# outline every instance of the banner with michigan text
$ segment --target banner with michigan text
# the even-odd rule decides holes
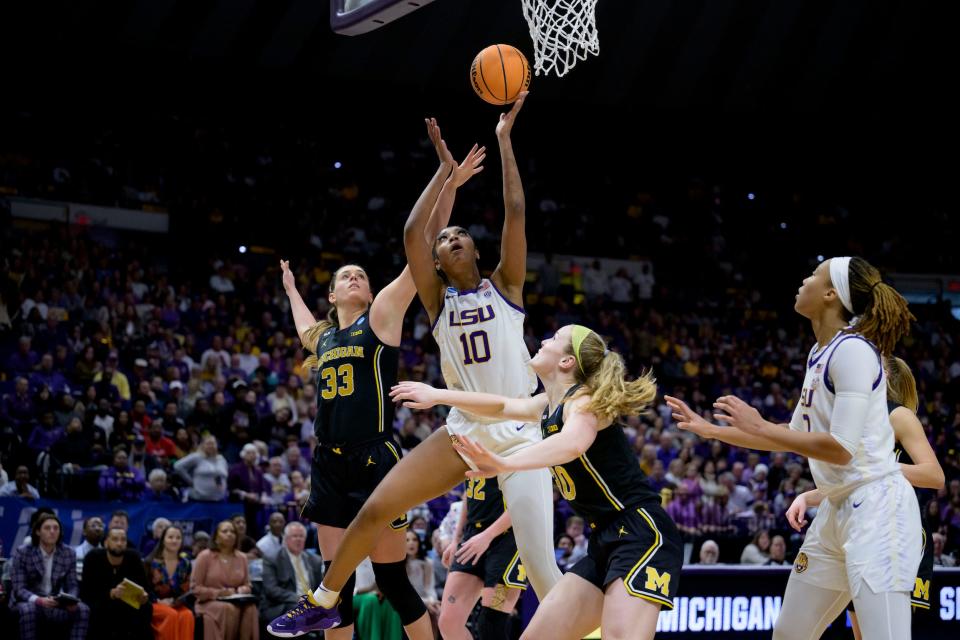
[[[94,502],[62,501],[42,499],[32,500],[11,497],[0,499],[0,538],[3,544],[3,554],[7,557],[29,537],[30,515],[41,506],[53,509],[64,525],[64,542],[72,546],[80,545],[82,538],[82,526],[85,519],[94,516],[102,517],[106,526],[113,511],[122,510],[129,514],[129,539],[137,546],[141,537],[149,532],[154,519],[162,516],[183,528],[186,544],[191,543],[194,531],[204,531],[211,533],[218,522],[242,510],[237,504],[224,503]]]

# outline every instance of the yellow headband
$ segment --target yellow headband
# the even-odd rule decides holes
[[[573,352],[579,368],[584,375],[585,375],[580,356],[580,349],[583,341],[593,330],[581,325],[572,325],[572,340]]]

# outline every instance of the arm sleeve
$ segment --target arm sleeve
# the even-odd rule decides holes
[[[829,374],[835,390],[836,399],[831,417],[830,434],[853,456],[859,447],[867,418],[870,396],[873,390],[874,382],[880,378],[880,366],[879,357],[869,343],[861,339],[847,339],[837,346],[829,361]]]

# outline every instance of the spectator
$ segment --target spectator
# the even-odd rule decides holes
[[[786,543],[784,537],[777,535],[772,538],[770,545],[769,558],[765,565],[777,565],[781,566],[790,564],[786,559]]]
[[[174,497],[170,492],[167,475],[163,469],[155,468],[150,473],[148,477],[148,487],[142,499],[148,502],[174,502]]]
[[[241,461],[229,468],[228,487],[231,498],[243,502],[245,515],[249,529],[254,529],[261,506],[267,503],[267,487],[264,479],[264,475],[257,465],[259,455],[256,446],[250,442],[243,446],[240,453]]]
[[[140,555],[145,558],[157,547],[162,539],[163,532],[172,525],[171,521],[166,518],[161,516],[154,519],[151,528],[151,535],[145,535],[141,537],[139,548]]]
[[[18,377],[15,382],[14,393],[4,396],[3,418],[12,423],[12,425],[21,429],[33,423],[35,419],[35,408],[33,399],[29,392],[29,383],[26,377]]]
[[[272,457],[269,462],[269,472],[264,474],[264,480],[268,488],[268,503],[275,506],[280,506],[284,504],[291,492],[291,484],[287,475],[282,472],[282,460],[278,457]]]
[[[771,541],[769,533],[766,529],[762,529],[755,534],[751,543],[746,546],[742,552],[740,560],[741,564],[756,565],[766,564],[770,557],[770,553]]]
[[[170,458],[176,457],[176,446],[172,439],[171,439],[164,434],[164,429],[167,428],[167,417],[162,421],[159,420],[152,422],[148,430],[148,434],[145,440],[145,450],[146,454],[151,456],[164,455]],[[170,431],[175,433],[175,430]]]
[[[949,554],[944,553],[944,548],[946,540],[946,536],[938,532],[933,533],[934,555],[934,566],[951,567],[956,566],[956,561],[954,557]]]
[[[298,414],[295,400],[288,392],[286,385],[280,383],[274,391],[267,395],[267,400],[271,414],[276,414],[280,409],[285,408],[289,410],[292,421],[297,421]],[[285,472],[290,472],[286,468]]]
[[[247,534],[247,523],[245,517],[241,514],[233,514],[230,519],[233,523],[237,532],[237,537],[238,541],[237,547],[240,553],[245,554],[250,561],[261,557],[261,553],[257,546],[257,541]]]
[[[8,358],[6,370],[12,374],[24,376],[30,374],[37,365],[39,358],[38,354],[32,348],[32,339],[28,336],[21,336],[18,341],[17,346],[17,350]]]
[[[275,512],[270,515],[268,525],[268,532],[256,542],[256,546],[260,551],[265,559],[275,561],[277,555],[282,548],[282,536],[286,523],[283,513]]]
[[[703,565],[714,565],[718,564],[719,556],[719,544],[713,540],[708,539],[703,542],[699,554],[699,562]]]
[[[440,603],[437,598],[434,580],[434,573],[432,565],[425,555],[425,549],[420,537],[414,532],[408,530],[406,534],[406,572],[411,584],[423,600],[432,618],[436,619],[439,615]]]
[[[17,549],[12,560],[12,591],[11,606],[19,615],[20,640],[38,640],[38,622],[42,619],[69,624],[71,640],[82,640],[86,637],[91,609],[83,602],[63,606],[55,599],[58,594],[66,593],[79,598],[79,589],[76,570],[76,558],[74,550],[62,543],[62,529],[59,519],[54,514],[44,513],[35,522],[31,528],[31,545]]]
[[[190,500],[213,502],[225,500],[228,474],[228,469],[226,461],[223,456],[219,454],[217,440],[214,436],[208,435],[203,439],[199,450],[186,456],[175,463],[174,468],[181,477],[190,484],[189,495]]]
[[[700,519],[695,501],[691,498],[685,485],[681,484],[676,489],[674,498],[667,506],[667,512],[674,521],[685,539],[689,541],[695,539],[699,534]]]
[[[101,500],[107,501],[116,500],[127,502],[134,502],[139,501],[144,491],[145,482],[142,474],[139,469],[130,467],[126,450],[122,448],[117,448],[114,453],[113,460],[113,466],[103,470],[99,483]]]
[[[92,638],[128,638],[132,640],[138,640],[151,636],[150,625],[152,609],[146,590],[147,582],[143,564],[138,553],[127,548],[128,543],[126,531],[120,528],[109,529],[103,548],[92,550],[85,559],[81,587],[81,598],[90,607],[90,629]],[[127,579],[143,588],[143,592],[134,598],[140,603],[139,610],[121,599],[125,590],[119,585]]]
[[[103,520],[98,516],[93,516],[88,518],[84,522],[82,531],[84,539],[82,543],[75,548],[75,553],[77,560],[77,570],[78,578],[82,576],[82,572],[84,559],[88,552],[94,549],[102,547],[104,528]]]
[[[66,393],[70,394],[70,388],[66,379],[62,373],[54,369],[54,359],[52,353],[46,353],[41,357],[39,366],[30,377],[30,381],[32,389],[38,389],[42,387],[48,388],[53,395],[59,397]]]
[[[652,297],[655,284],[655,278],[652,271],[652,265],[648,262],[641,263],[640,272],[634,278],[634,282],[637,287],[637,296],[641,301],[650,300]]]
[[[585,534],[585,521],[582,517],[574,515],[569,517],[566,521],[565,532],[574,542],[574,547],[567,561],[568,566],[572,566],[582,558],[587,555],[588,540]]]
[[[736,483],[734,474],[730,472],[725,472],[720,475],[719,482],[728,491],[728,509],[731,514],[736,515],[747,511],[753,500],[753,495],[748,488]]]
[[[291,522],[283,528],[283,548],[272,558],[265,558],[263,564],[263,593],[260,605],[260,619],[262,625],[296,606],[300,596],[310,593],[320,582],[323,570],[323,563],[317,556],[304,552],[306,537],[306,528],[299,522]]]
[[[572,537],[566,533],[562,533],[557,538],[555,548],[555,553],[558,565],[562,571],[568,570],[572,565],[570,559],[574,549],[575,543]]]
[[[205,550],[209,548],[211,540],[210,535],[204,531],[198,531],[193,534],[193,539],[191,549],[191,556],[194,561]]]
[[[162,543],[157,545],[145,560],[149,585],[148,590],[153,601],[153,610],[151,624],[156,640],[194,640],[195,617],[194,613],[178,600],[189,588],[191,569],[190,555],[183,550],[183,533],[178,527],[168,526],[159,537]]]
[[[291,473],[296,469],[305,475],[309,475],[311,470],[309,461],[305,460],[299,447],[295,445],[291,445],[285,450],[281,461],[283,473],[287,474],[288,478]]]
[[[210,544],[210,548],[201,552],[194,562],[191,578],[191,587],[197,597],[196,612],[203,617],[204,640],[259,640],[259,630],[256,605],[248,604],[241,605],[220,601],[217,598],[240,594],[251,594],[252,590],[249,578],[247,559],[236,548],[237,535],[233,522],[226,520],[219,523]]]
[[[119,398],[125,402],[131,401],[131,390],[127,376],[118,369],[119,360],[119,356],[116,351],[112,351],[108,356],[101,372],[95,374],[93,380],[94,385],[98,387],[98,395],[101,395],[100,388],[108,389],[108,385],[116,388]],[[109,395],[109,390],[107,393],[102,395]]]
[[[92,443],[83,430],[83,425],[80,417],[72,417],[68,421],[64,436],[52,445],[51,454],[60,465],[63,473],[75,473],[90,465],[92,461]]]
[[[735,535],[737,530],[728,508],[728,497],[727,488],[718,485],[717,492],[712,501],[706,501],[701,506],[701,532],[706,535],[726,537]]]
[[[0,489],[0,497],[16,497],[32,499],[39,499],[40,495],[36,488],[29,484],[30,476],[28,468],[24,465],[19,465],[16,470],[13,482],[6,482]]]

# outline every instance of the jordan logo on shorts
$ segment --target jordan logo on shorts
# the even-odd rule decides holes
[[[619,530],[618,531],[618,538],[622,537],[624,535],[630,533],[623,527],[625,526],[620,526]]]
[[[368,456],[368,461],[367,459],[366,466],[376,465],[374,464],[377,464],[373,461],[372,456]]]

